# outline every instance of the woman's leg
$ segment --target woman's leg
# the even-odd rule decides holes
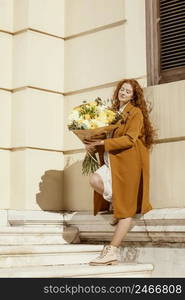
[[[111,264],[118,263],[117,254],[117,250],[121,243],[123,239],[126,235],[130,227],[132,221],[132,217],[130,217],[123,219],[119,219],[119,220],[112,238],[112,240],[109,245],[105,245],[101,253],[102,254],[90,262],[88,263],[91,265],[106,265]],[[90,183],[91,185],[98,193],[103,194],[104,189],[104,185],[100,175],[95,173],[90,177]]]
[[[129,230],[130,226],[132,222],[132,217],[127,217],[129,218],[121,219],[119,220],[117,226],[116,224],[116,228],[111,242],[110,245],[114,246],[119,247],[123,239],[126,235]]]
[[[120,218],[117,225],[111,242],[110,245],[118,247],[121,243],[123,239],[126,235],[130,227],[132,220],[131,216],[127,218],[121,219]],[[100,175],[95,173],[91,175],[90,179],[90,183],[94,190],[98,192],[98,193],[102,195],[104,190],[104,185]]]
[[[120,219],[118,223],[111,242],[109,245],[104,245],[103,249],[100,255],[96,258],[89,262],[90,265],[109,265],[116,264],[119,262],[118,258],[118,254],[117,252],[120,245],[123,239],[127,233],[129,229],[132,219],[131,217],[127,217],[129,218],[121,219]]]
[[[100,175],[96,173],[92,174],[90,177],[90,181],[89,179],[90,184],[96,192],[97,192],[102,195],[103,195],[104,187],[104,185]]]

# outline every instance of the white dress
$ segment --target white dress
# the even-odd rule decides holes
[[[110,163],[109,154],[108,152],[104,152],[104,164],[94,172],[98,174],[101,176],[104,186],[103,198],[108,201],[111,202],[112,202],[112,179]],[[123,112],[127,104],[125,104],[125,105],[121,107],[120,112]],[[111,132],[107,134],[107,138],[111,138],[112,134],[112,132]]]

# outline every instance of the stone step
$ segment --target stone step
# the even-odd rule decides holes
[[[72,245],[34,245],[26,246],[28,245],[10,246],[0,246],[0,268],[5,268],[27,266],[34,266],[53,265],[76,264],[88,263],[91,260],[97,256],[104,246],[100,245],[89,245],[76,244]]]
[[[87,244],[67,244],[65,245],[11,245],[13,246],[5,245],[0,245],[0,255],[4,255],[31,254],[58,253],[71,253],[78,252],[82,253],[89,252],[98,252],[102,250],[103,246],[99,244],[95,245]]]
[[[23,277],[32,278],[54,278],[52,277],[63,278],[82,277],[84,278],[89,277],[98,278],[96,277],[111,278],[124,278],[130,277],[143,278],[152,276],[153,266],[152,264],[134,264],[120,263],[116,265],[100,266],[91,266],[87,264],[83,264],[81,265],[77,264],[60,266],[59,265],[55,266],[45,266],[23,267],[3,269],[0,269],[0,278],[25,278]]]
[[[49,245],[55,244],[60,245],[74,243],[80,243],[79,236],[79,232],[77,227],[71,226],[35,226],[26,227],[26,226],[8,226],[6,227],[0,227],[0,246],[3,245],[46,245],[51,244]]]

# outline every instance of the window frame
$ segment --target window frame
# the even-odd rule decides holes
[[[152,85],[156,85],[164,83],[172,82],[185,79],[185,67],[178,67],[173,69],[167,70],[161,70],[160,63],[160,55],[161,51],[160,42],[160,0],[145,0],[146,28],[146,50],[147,72],[147,84],[148,86]]]

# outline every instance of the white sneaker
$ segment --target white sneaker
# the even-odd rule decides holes
[[[93,260],[89,262],[89,265],[111,265],[116,264],[118,263],[117,254],[118,247],[110,245],[104,245],[104,247],[101,253],[98,257]]]

